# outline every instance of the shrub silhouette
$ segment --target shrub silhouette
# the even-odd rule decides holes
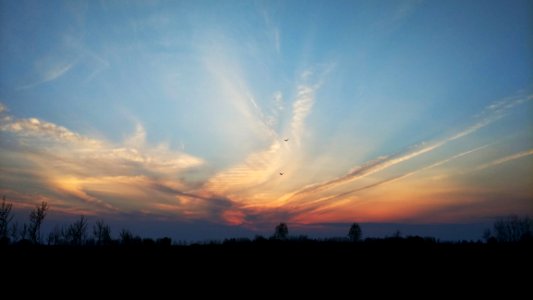
[[[7,244],[5,245],[9,244],[9,225],[13,218],[13,215],[11,214],[12,204],[10,203],[6,203],[6,198],[7,197],[3,196],[2,203],[0,206],[0,245]]]
[[[44,219],[46,215],[47,209],[48,211],[48,206],[47,202],[43,201],[40,205],[37,205],[35,209],[31,211],[29,216],[30,222],[27,228],[27,231],[29,239],[33,244],[39,244],[41,239],[41,226]]]
[[[498,242],[508,243],[512,243],[529,240],[533,239],[533,220],[528,217],[521,218],[515,215],[512,215],[505,218],[501,218],[494,223],[492,233],[488,228],[483,234],[483,238],[487,241],[494,237]]]
[[[111,235],[111,229],[109,225],[105,224],[103,220],[99,220],[94,224],[93,229],[93,234],[97,245],[107,245],[111,243],[112,242]]]
[[[122,229],[119,235],[120,235],[121,244],[130,246],[133,245],[138,245],[142,244],[142,238],[139,236],[135,236],[130,230],[126,229]]]
[[[61,245],[65,243],[64,236],[64,231],[63,227],[56,225],[50,232],[48,236],[48,245]]]
[[[68,243],[74,246],[78,246],[83,245],[87,237],[87,219],[82,215],[78,220],[68,226],[66,230],[66,239]]]

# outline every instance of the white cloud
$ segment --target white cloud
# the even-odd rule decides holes
[[[273,195],[279,192],[279,187],[271,189],[269,186],[279,184],[280,177],[279,173],[283,170],[288,170],[293,169],[295,163],[298,162],[303,150],[301,147],[293,147],[292,145],[301,145],[301,139],[305,132],[305,120],[312,111],[314,100],[314,94],[319,85],[314,86],[304,85],[298,85],[296,98],[294,99],[290,125],[290,133],[288,137],[290,142],[286,143],[276,133],[274,138],[268,149],[256,152],[251,154],[241,163],[217,174],[209,180],[205,187],[208,190],[216,194],[221,194],[229,196],[233,199],[240,199],[246,202],[253,202],[260,198],[267,198],[266,194]],[[283,98],[282,93],[278,91],[274,93],[274,102],[280,110],[282,108]]]
[[[64,75],[65,74],[73,67],[74,63],[65,63],[67,64],[62,64],[54,66],[50,69],[45,72],[43,78],[43,83],[46,82],[54,80]]]
[[[311,113],[314,102],[314,95],[315,91],[314,88],[307,86],[303,85],[298,87],[297,97],[293,105],[293,112],[291,124],[291,136],[294,140],[297,145],[301,145],[301,139],[304,133],[304,123],[307,116]]]
[[[79,145],[83,144],[97,146],[102,143],[100,141],[84,137],[65,128],[52,123],[40,120],[36,118],[20,119],[15,120],[11,117],[3,120],[0,124],[0,130],[14,133],[21,137],[38,137],[57,141],[77,143]]]
[[[233,109],[238,112],[244,119],[246,123],[245,128],[253,131],[259,140],[263,138],[269,138],[275,136],[275,133],[269,125],[268,119],[263,112],[261,108],[254,99],[254,95],[250,90],[240,68],[239,62],[224,54],[224,50],[209,48],[204,56],[204,64],[215,80],[215,86],[220,97],[224,101]],[[237,120],[232,121],[237,123]],[[225,43],[219,42],[223,45]]]

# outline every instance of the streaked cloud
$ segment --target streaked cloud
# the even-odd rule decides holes
[[[281,157],[280,152],[281,146],[280,142],[275,141],[268,150],[250,154],[243,163],[217,174],[210,179],[206,185],[206,189],[216,194],[223,194],[238,197],[238,193],[242,193],[248,189],[259,186],[269,180],[280,171]]]
[[[288,212],[291,220],[297,220],[301,222],[308,222],[310,215],[329,213],[334,213],[349,207],[358,206],[365,203],[371,203],[373,199],[366,199],[356,196],[357,193],[372,189],[401,180],[421,172],[440,166],[457,159],[477,152],[488,147],[490,145],[485,145],[452,156],[431,164],[417,169],[368,184],[329,195],[320,196],[320,193],[309,194],[304,198],[299,198],[289,202],[279,208]]]
[[[298,87],[296,100],[293,104],[293,113],[291,123],[291,136],[294,140],[297,146],[301,146],[301,139],[304,134],[304,124],[306,117],[311,113],[314,102],[314,98],[315,88],[306,85],[302,85]]]
[[[283,95],[281,91],[276,91],[273,96],[274,100],[274,104],[276,109],[279,111],[283,110],[284,108],[284,104]]]
[[[399,175],[389,178],[361,187],[345,192],[336,195],[332,197],[328,197],[326,201],[332,201],[336,199],[342,199],[352,194],[365,190],[378,187],[387,183],[391,183],[408,177],[424,171],[430,169],[443,165],[458,158],[474,153],[486,148],[490,145],[483,145],[483,146],[454,155],[450,157],[424,167]]]
[[[290,126],[289,143],[284,142],[285,136],[282,137],[276,133],[272,134],[275,138],[270,145],[268,149],[252,153],[246,157],[243,163],[223,171],[210,178],[204,187],[215,194],[229,195],[233,200],[249,203],[256,203],[264,201],[269,197],[263,196],[270,183],[279,181],[280,177],[279,173],[290,168],[290,164],[296,160],[303,150],[300,148],[302,139],[305,132],[305,120],[312,111],[313,104],[315,99],[315,91],[318,85],[314,86],[303,84],[297,87],[297,91],[296,98],[294,99]],[[281,93],[275,92],[275,101],[280,103],[282,98]]]
[[[272,42],[273,43],[273,47],[278,55],[281,53],[281,34],[279,26],[276,25],[273,18],[273,14],[270,12],[265,8],[264,8],[259,12],[262,14],[267,33],[266,33],[269,38]]]
[[[218,100],[227,104],[229,108],[239,113],[244,120],[246,128],[253,131],[259,140],[263,138],[271,138],[276,134],[270,126],[269,122],[262,109],[254,100],[255,95],[252,92],[246,80],[239,62],[236,58],[229,54],[230,51],[227,42],[217,37],[213,37],[212,44],[202,45],[201,50],[203,54],[203,64],[214,80],[214,87],[219,98]],[[234,123],[240,120],[233,119]]]
[[[279,53],[281,52],[281,40],[280,33],[279,29],[275,29],[273,34],[274,36],[274,42],[275,48],[278,54]]]
[[[307,194],[320,192],[370,175],[384,170],[396,165],[410,160],[419,156],[430,152],[443,146],[452,141],[462,138],[475,132],[485,127],[502,118],[508,110],[529,100],[533,99],[533,95],[522,96],[522,97],[506,99],[494,103],[485,108],[478,121],[455,134],[442,140],[430,143],[424,143],[402,153],[394,155],[380,157],[374,160],[367,162],[360,166],[354,168],[345,175],[340,177],[336,178],[320,183],[307,186],[287,197],[287,201],[293,198],[302,196]]]
[[[16,89],[21,90],[30,89],[42,84],[53,81],[61,77],[71,70],[75,66],[76,62],[60,62],[44,67],[43,65],[44,70],[41,70],[38,74],[38,80],[34,81],[20,86]]]
[[[481,170],[499,165],[504,163],[522,158],[531,155],[533,155],[533,149],[529,149],[529,150],[524,151],[507,156],[495,160],[485,164],[483,164],[475,168],[474,170]]]

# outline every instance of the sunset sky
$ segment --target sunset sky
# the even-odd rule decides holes
[[[100,218],[116,226],[132,227],[137,234],[169,235],[175,238],[220,238],[242,234],[271,233],[275,224],[286,221],[298,233],[344,234],[346,223],[439,224],[443,226],[488,223],[508,214],[533,215],[533,7],[532,1],[84,1],[0,1],[0,195],[5,195],[22,223],[33,206],[45,200],[50,204],[49,223],[67,223],[83,213],[93,222]]]

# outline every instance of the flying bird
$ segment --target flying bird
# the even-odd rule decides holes
[[[290,138],[287,138],[283,140],[287,142],[289,139]]]
[[[281,175],[284,175],[284,173],[282,172],[278,173]]]

